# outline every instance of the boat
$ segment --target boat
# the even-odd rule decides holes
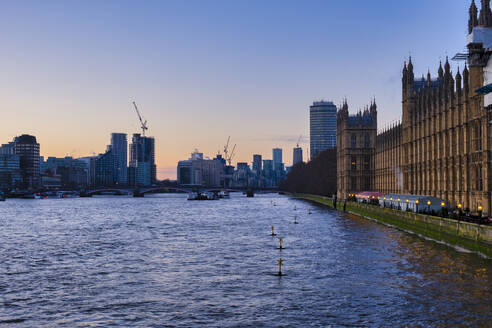
[[[246,194],[247,197],[254,197],[254,193],[253,190],[248,190]]]
[[[228,191],[224,190],[223,190],[219,192],[219,198],[229,199],[230,197],[230,195]]]
[[[26,194],[22,195],[22,197],[20,198],[27,199],[41,199],[41,197],[39,193],[33,193],[31,194]]]

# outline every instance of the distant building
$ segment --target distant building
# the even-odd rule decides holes
[[[14,154],[19,155],[20,164],[20,168],[22,179],[21,188],[26,189],[37,189],[40,185],[40,146],[37,142],[34,136],[24,134],[15,138],[12,142],[5,144],[0,147],[0,154]]]
[[[300,147],[295,147],[293,150],[293,166],[299,163],[303,162],[303,157],[302,148]]]
[[[262,169],[262,155],[258,154],[254,154],[253,157],[253,163],[252,168],[254,172],[258,175],[261,173]]]
[[[283,163],[282,158],[282,149],[278,148],[274,148],[272,152],[273,152],[273,160],[274,168],[278,167],[279,165]]]
[[[89,183],[88,175],[89,169],[87,162],[83,160],[75,159],[71,157],[58,158],[49,156],[45,162],[41,156],[40,171],[41,169],[41,181],[43,187],[53,187],[58,183],[60,187],[71,188],[75,188],[86,187]]]
[[[129,184],[137,186],[148,186],[154,184],[156,181],[155,149],[155,141],[153,137],[146,137],[139,134],[133,134],[132,140],[132,144],[130,144],[130,148],[129,175]]]
[[[20,188],[22,184],[22,178],[20,164],[20,155],[16,154],[0,154],[0,189],[5,189],[9,190],[16,187]]]
[[[224,171],[224,165],[225,163],[221,155],[212,160],[203,158],[203,154],[195,150],[188,160],[180,161],[179,160],[177,170],[178,184],[181,185],[198,186],[217,187],[221,186],[223,180],[222,175]]]
[[[103,154],[98,155],[95,159],[95,186],[110,186],[115,183],[114,176],[114,160],[112,151],[111,146],[108,146],[107,151]]]
[[[127,153],[128,148],[127,143],[127,135],[124,133],[111,133],[111,148],[113,153],[114,163],[114,168],[115,180],[117,184],[124,185],[128,184]]]
[[[332,102],[320,101],[318,102],[314,102],[312,106],[310,106],[310,152],[311,158],[315,157],[324,150],[336,147],[337,123],[337,108]]]

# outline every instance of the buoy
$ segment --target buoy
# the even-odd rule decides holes
[[[311,209],[309,207],[308,214],[311,214]]]
[[[298,224],[297,220],[297,216],[294,216],[294,224]]]
[[[282,272],[283,259],[281,257],[278,261],[278,276],[282,276],[283,275]]]
[[[294,206],[294,210],[296,210],[296,206]]]
[[[279,249],[282,250],[283,248],[282,244],[283,238],[281,237],[279,237]]]
[[[274,227],[272,224],[271,228],[271,232],[272,230],[271,235],[271,236],[275,236],[276,234],[274,232]]]

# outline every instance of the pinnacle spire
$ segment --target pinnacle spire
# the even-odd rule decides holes
[[[479,18],[479,25],[486,27],[492,27],[492,14],[490,6],[490,0],[481,0],[481,8]]]
[[[474,0],[472,0],[471,7],[470,5],[469,12],[468,31],[469,34],[472,33],[474,26],[475,28],[478,24],[478,17],[477,19],[478,11]]]

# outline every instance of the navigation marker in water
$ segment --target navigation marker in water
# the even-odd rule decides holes
[[[309,207],[308,214],[312,214],[311,211],[311,209]]]
[[[294,216],[294,224],[298,224],[297,220],[297,216]]]
[[[281,257],[278,261],[278,274],[276,275],[281,276],[283,275],[282,270],[283,260]]]
[[[282,246],[283,238],[284,237],[279,237],[279,248],[277,249],[281,250],[285,248]]]
[[[272,224],[271,229],[272,233],[271,231],[271,236],[276,236],[276,233],[274,233],[274,227]]]

